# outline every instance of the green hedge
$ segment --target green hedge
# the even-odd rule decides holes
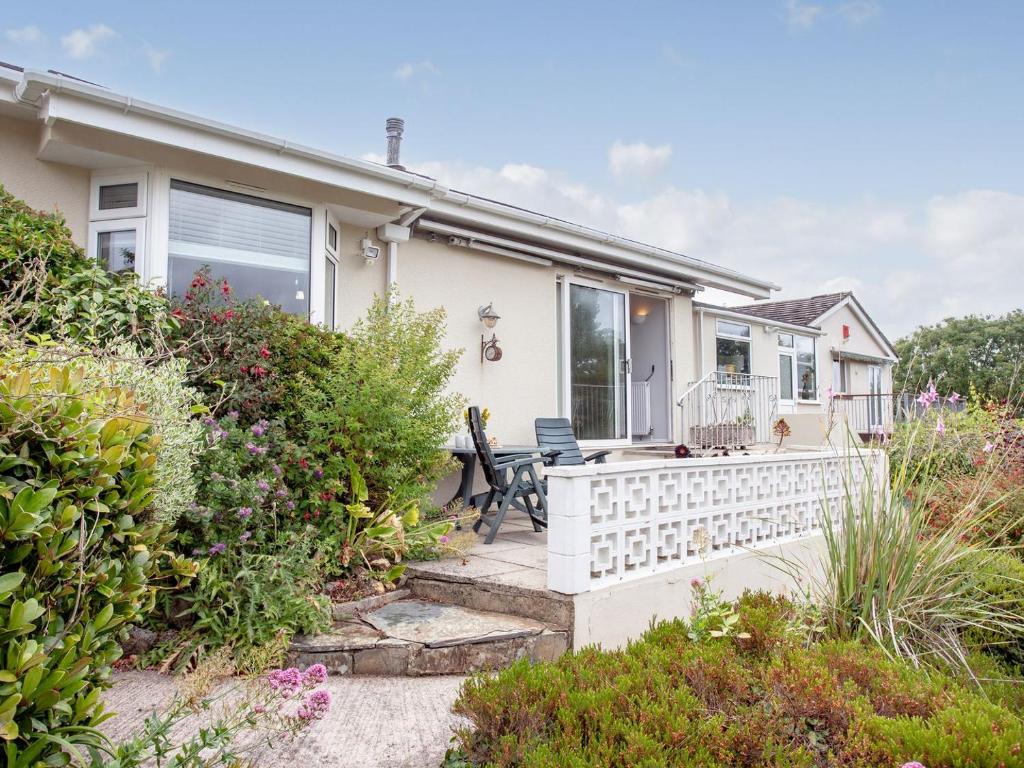
[[[7,364],[0,374],[0,702],[0,730],[8,766],[63,765],[82,747],[97,747],[103,740],[95,728],[105,717],[99,698],[120,651],[118,635],[152,606],[158,578],[184,573],[191,564],[174,558],[166,549],[168,535],[144,514],[152,502],[157,440],[144,410],[127,391],[98,385],[73,364],[20,366]]]
[[[533,665],[523,661],[495,676],[479,676],[466,683],[454,710],[472,723],[456,736],[468,765],[531,768],[630,768],[651,766],[897,766],[916,759],[929,767],[1022,765],[1024,726],[1016,715],[942,675],[925,673],[887,659],[879,650],[857,643],[828,642],[806,647],[783,603],[749,595],[738,604],[739,621],[728,637],[692,642],[685,622],[663,623],[625,650],[611,653],[589,648],[551,664]]]

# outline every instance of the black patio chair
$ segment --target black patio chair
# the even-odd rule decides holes
[[[565,466],[582,465],[589,462],[606,463],[605,459],[612,451],[604,450],[595,452],[587,456],[583,455],[578,444],[569,419],[565,418],[536,418],[535,423],[535,431],[538,444],[541,448],[557,452],[550,456],[550,466]]]
[[[547,528],[547,502],[544,482],[537,475],[534,465],[546,461],[545,456],[517,454],[495,458],[483,429],[479,408],[475,406],[469,408],[469,426],[474,445],[489,488],[484,502],[480,507],[480,517],[474,525],[475,533],[484,523],[489,527],[484,544],[491,544],[510,506],[522,507],[530,518],[535,532]],[[487,514],[494,503],[498,503],[498,508],[489,518]]]

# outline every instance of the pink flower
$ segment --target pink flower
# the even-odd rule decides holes
[[[257,486],[260,491],[265,492],[270,491],[270,485],[266,480],[261,478],[257,482]]]
[[[983,449],[985,453],[992,453],[995,447],[990,441],[986,441]]]
[[[319,720],[328,712],[331,702],[331,697],[329,692],[321,689],[308,694],[302,706],[299,707],[297,713],[300,718],[307,720]]]
[[[448,536],[446,535],[441,535],[438,540],[440,544],[447,544],[450,540]]]
[[[328,674],[326,667],[322,664],[314,664],[307,668],[304,673],[304,678],[305,682],[315,684],[320,684],[326,681]]]
[[[940,416],[937,420],[935,429],[937,434],[942,435],[946,432],[946,427],[943,418]]]
[[[903,764],[900,768],[926,768],[922,763],[915,761],[911,761]]]
[[[252,536],[252,532],[247,530],[242,533],[239,537],[239,541],[243,543],[249,540]]]
[[[962,399],[961,395],[954,391],[948,398],[948,402],[955,405],[957,403]]]
[[[702,581],[698,578],[693,578],[690,583],[691,589],[700,589],[703,585]]]
[[[253,513],[253,509],[250,507],[241,507],[238,512],[238,517],[244,520],[249,518]]]
[[[221,554],[226,551],[226,544],[222,543],[216,543],[210,547],[208,554],[214,556]]]
[[[294,667],[289,668],[274,670],[267,677],[269,687],[275,692],[279,692],[286,698],[299,691],[303,685],[303,675],[301,671]]]

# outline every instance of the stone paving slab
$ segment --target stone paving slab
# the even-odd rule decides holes
[[[253,755],[256,767],[263,768],[292,765],[304,768],[438,768],[454,729],[467,723],[449,711],[464,678],[452,676],[413,677],[349,677],[330,677],[324,686],[332,695],[332,706],[327,716],[302,733],[296,741],[284,744],[273,750],[263,750]],[[104,696],[108,709],[118,715],[100,726],[100,730],[116,741],[123,741],[137,731],[151,711],[165,707],[176,691],[175,678],[152,672],[127,672],[115,674],[112,687]],[[200,722],[185,722],[176,735],[182,736],[197,732]]]
[[[545,629],[544,625],[536,621],[516,616],[472,610],[452,605],[445,605],[419,600],[406,600],[389,604],[365,614],[364,620],[388,636],[434,648],[448,646],[510,639],[538,634]]]
[[[304,653],[321,653],[334,651],[353,650],[375,647],[385,635],[372,627],[357,621],[337,623],[330,632],[312,636],[304,635],[298,635],[293,639],[291,647],[293,651]]]

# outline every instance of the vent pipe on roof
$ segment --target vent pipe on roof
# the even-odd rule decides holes
[[[396,117],[386,119],[387,148],[387,156],[386,163],[389,167],[401,170],[406,170],[400,163],[400,146],[404,128],[404,120]]]

